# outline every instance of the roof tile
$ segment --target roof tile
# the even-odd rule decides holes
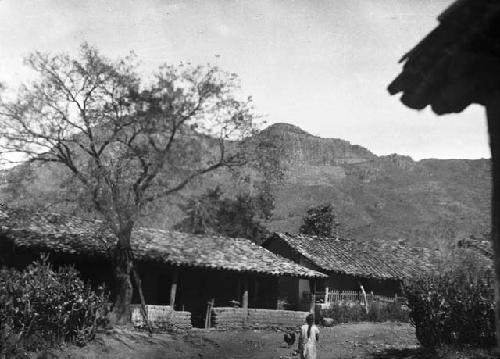
[[[276,235],[290,247],[323,270],[331,272],[338,272],[356,276],[384,279],[402,279],[434,268],[430,259],[432,255],[427,249],[403,246],[391,243],[375,242],[361,242],[340,238],[313,237],[278,233]]]
[[[246,239],[193,234],[149,228],[140,227],[132,232],[132,247],[135,257],[140,260],[161,262],[165,263],[261,273],[271,275],[282,275],[309,278],[326,276],[322,273],[309,269],[277,255]],[[91,221],[59,214],[34,212],[21,209],[13,209],[0,204],[0,234],[12,240],[17,247],[36,248],[57,253],[81,254],[107,256],[108,250],[115,242],[115,238],[101,221]]]

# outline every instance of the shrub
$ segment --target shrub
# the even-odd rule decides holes
[[[14,357],[21,354],[25,351],[41,350],[65,341],[83,345],[93,338],[97,327],[103,324],[108,310],[108,298],[102,286],[95,292],[85,285],[74,268],[64,267],[55,272],[48,263],[45,256],[39,261],[34,263],[22,271],[11,269],[0,269],[0,356]]]
[[[400,303],[392,302],[382,302],[374,301],[368,303],[368,312],[367,314],[365,305],[358,302],[344,302],[334,303],[327,309],[322,309],[319,315],[323,318],[332,318],[335,323],[347,323],[367,321],[376,322],[394,321],[407,322],[409,321],[408,312]]]
[[[462,251],[457,253],[443,265],[441,271],[408,281],[404,287],[410,310],[410,322],[415,325],[417,338],[423,346],[433,348],[444,344],[451,345],[469,345],[477,347],[484,347],[493,345],[495,339],[494,314],[494,277],[490,266],[484,261],[484,257],[469,251]]]

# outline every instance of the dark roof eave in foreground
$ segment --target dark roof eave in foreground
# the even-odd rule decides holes
[[[388,90],[391,95],[402,93],[401,101],[410,108],[420,110],[428,106],[438,115],[461,112],[471,104],[488,105],[491,94],[500,91],[500,84],[497,80],[500,75],[500,45],[498,41],[500,34],[500,0],[459,0],[454,3],[439,16],[439,25],[433,30],[399,61],[404,63],[403,70],[389,85]]]

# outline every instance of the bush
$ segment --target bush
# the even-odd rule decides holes
[[[439,272],[408,281],[404,287],[410,310],[410,321],[416,328],[417,338],[423,346],[432,348],[444,345],[469,345],[475,347],[485,347],[495,345],[495,322],[494,279],[493,271],[480,255],[467,251],[462,251],[455,254],[443,267]]]
[[[334,303],[327,309],[322,309],[319,315],[323,318],[332,318],[335,323],[347,323],[367,321],[374,322],[396,321],[405,322],[409,322],[408,311],[400,303],[392,302],[382,302],[374,301],[368,303],[368,314],[366,311],[366,307],[358,302],[344,302]]]
[[[0,358],[3,354],[8,357],[22,356],[22,352],[41,350],[65,341],[83,345],[93,338],[98,325],[103,325],[109,308],[104,288],[100,288],[95,292],[85,285],[74,268],[64,267],[55,272],[48,263],[46,258],[42,257],[41,261],[35,262],[22,271],[7,269],[0,270]]]

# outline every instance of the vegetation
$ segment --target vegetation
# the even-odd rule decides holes
[[[99,288],[95,292],[83,283],[75,269],[67,267],[61,268],[57,271],[53,270],[49,265],[46,258],[34,263],[22,271],[11,269],[0,269],[0,358],[22,357],[26,351],[33,351],[42,350],[65,341],[80,345],[84,345],[95,336],[96,330],[99,326],[106,324],[106,317],[108,309],[108,297],[103,288]]]
[[[301,234],[318,236],[329,237],[335,236],[339,234],[338,229],[340,223],[336,222],[334,212],[334,207],[330,204],[323,204],[308,209],[306,214],[303,219],[303,223],[299,230]]]
[[[332,303],[330,308],[321,310],[320,317],[333,319],[334,323],[352,323],[368,321],[371,322],[384,322],[388,321],[409,322],[408,311],[401,303],[393,302],[389,303],[373,301],[368,303],[368,313],[364,304],[352,302],[348,302]]]
[[[175,229],[191,233],[204,234],[215,234],[222,235],[234,238],[247,238],[259,243],[264,240],[268,231],[260,224],[259,219],[268,219],[271,215],[274,204],[271,196],[263,193],[253,196],[247,193],[238,195],[234,198],[224,197],[221,189],[218,187],[197,198],[189,199],[188,204],[182,208],[186,212],[186,217],[179,223],[175,227]]]
[[[137,71],[137,61],[133,55],[113,61],[102,56],[94,47],[83,44],[78,59],[62,54],[54,56],[37,52],[28,57],[26,62],[38,76],[36,80],[21,87],[14,99],[0,97],[0,127],[2,159],[11,161],[16,159],[61,164],[94,208],[116,235],[117,240],[112,251],[117,292],[114,309],[118,323],[129,322],[133,277],[140,290],[140,279],[135,269],[131,245],[131,232],[147,206],[160,199],[171,196],[199,177],[222,168],[229,168],[245,164],[246,139],[257,130],[250,97],[241,98],[237,76],[212,66],[161,65],[150,84],[143,81]]]
[[[405,294],[409,303],[411,324],[415,325],[417,338],[423,346],[432,348],[444,345],[469,345],[475,347],[487,347],[495,344],[495,311],[494,276],[490,262],[480,255],[468,250],[456,252],[453,257],[448,259],[438,272],[408,281],[405,285]]]
[[[268,234],[268,230],[262,225],[262,221],[271,220],[275,206],[275,198],[273,192],[273,186],[282,184],[286,166],[281,160],[283,148],[273,137],[267,135],[255,137],[245,143],[248,148],[244,152],[247,157],[246,166],[232,169],[232,188],[228,188],[225,194],[220,184],[212,189],[208,189],[205,194],[189,198],[186,204],[180,206],[185,214],[184,218],[174,226],[175,229],[190,233],[203,234],[214,234],[237,238],[247,238],[260,244]]]

